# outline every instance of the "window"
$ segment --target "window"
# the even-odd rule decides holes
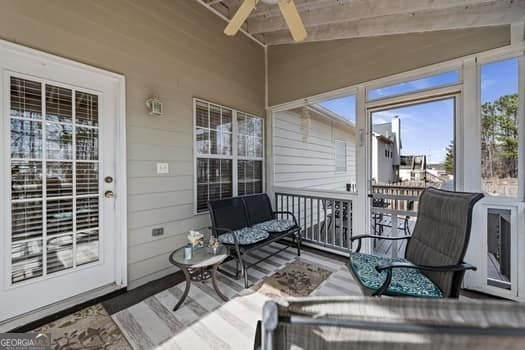
[[[99,107],[99,96],[72,88],[57,87],[46,82],[34,81],[12,76],[10,80],[9,109],[10,127],[11,203],[11,280],[13,284],[63,271],[99,260]]]
[[[436,88],[448,85],[456,84],[460,82],[460,78],[459,71],[451,71],[426,77],[419,79],[400,83],[369,90],[367,96],[368,100],[375,100],[419,91],[434,88]]]
[[[329,110],[343,118],[355,124],[356,122],[356,109],[357,99],[356,95],[351,95],[324,101],[320,103],[321,106]]]
[[[263,119],[222,106],[195,99],[195,116],[196,192],[196,211],[199,213],[207,211],[207,204],[209,200],[228,198],[238,195],[261,193],[263,189]],[[233,148],[235,139],[238,148]]]
[[[519,66],[517,58],[485,64],[481,66],[481,151],[482,155],[481,164],[482,189],[485,193],[493,196],[512,197],[518,196],[519,119],[519,78]]]
[[[336,170],[335,168],[336,173],[346,173],[347,169],[347,146],[346,142],[336,140],[335,143],[335,164]]]

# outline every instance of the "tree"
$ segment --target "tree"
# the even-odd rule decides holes
[[[482,130],[481,134],[482,148],[482,174],[484,178],[498,177],[502,178],[513,177],[517,177],[518,161],[518,94],[512,94],[503,96],[492,102],[486,102],[481,107],[481,122]]]
[[[454,141],[451,141],[449,145],[449,146],[446,147],[446,155],[444,165],[445,169],[448,174],[454,174],[455,170],[455,146]]]

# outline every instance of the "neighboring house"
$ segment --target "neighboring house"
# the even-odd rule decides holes
[[[400,128],[400,120],[396,115],[390,123],[375,124],[372,128],[372,145],[371,149],[372,155],[372,180],[376,183],[391,183],[399,181],[399,170],[401,157],[400,153],[402,148]]]
[[[399,181],[425,181],[426,174],[429,172],[426,155],[401,155],[401,161],[399,175]],[[437,171],[431,173],[436,176],[440,176]]]
[[[355,125],[350,121],[339,115],[319,105],[305,107],[276,113],[274,121],[274,180],[276,186],[341,191],[346,191],[347,184],[354,185],[356,181],[355,157],[356,137]]]

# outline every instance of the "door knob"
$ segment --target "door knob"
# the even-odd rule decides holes
[[[114,192],[112,191],[106,191],[104,194],[105,198],[113,198],[114,196]]]

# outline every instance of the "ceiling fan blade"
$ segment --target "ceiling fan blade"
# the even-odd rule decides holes
[[[284,0],[279,3],[280,9],[287,24],[289,28],[293,38],[296,42],[303,41],[307,37],[307,33],[301,18],[293,0]]]
[[[224,32],[227,35],[232,36],[236,34],[254,9],[259,1],[260,0],[245,0],[234,15],[225,29]]]

